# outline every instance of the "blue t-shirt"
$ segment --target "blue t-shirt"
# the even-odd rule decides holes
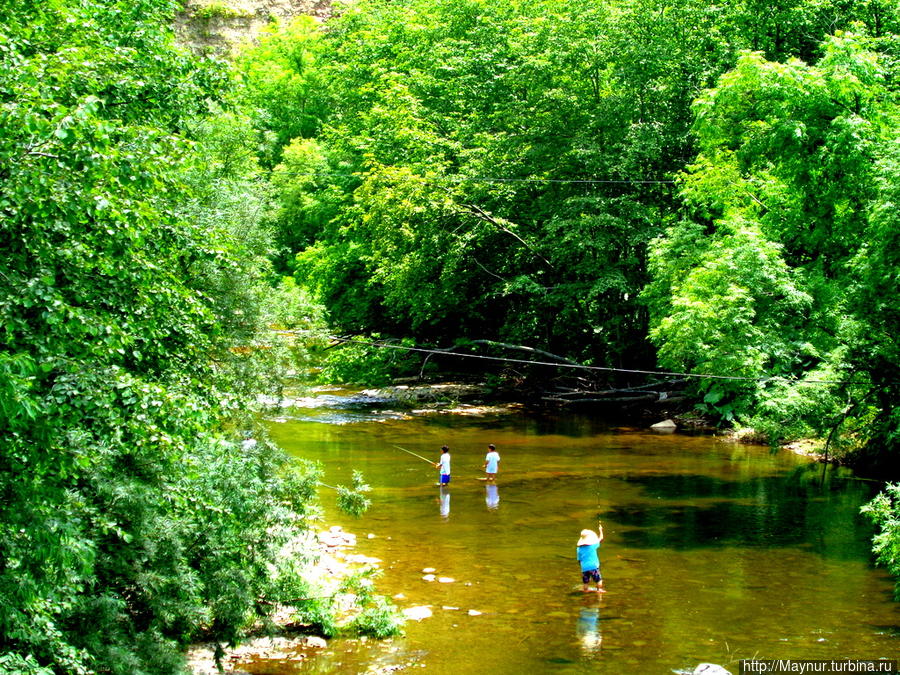
[[[487,453],[485,461],[486,461],[486,465],[485,470],[486,473],[498,473],[498,466],[500,459],[499,455],[496,451],[492,451]]]
[[[600,543],[582,545],[577,547],[577,558],[581,565],[581,571],[584,572],[599,569],[599,558],[597,553]]]

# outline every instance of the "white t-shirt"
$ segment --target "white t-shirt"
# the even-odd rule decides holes
[[[486,461],[487,463],[485,469],[485,473],[497,473],[498,469],[498,465],[500,460],[499,454],[495,451],[489,451],[486,456]]]
[[[450,475],[450,453],[442,453],[439,460],[440,468],[440,475]]]

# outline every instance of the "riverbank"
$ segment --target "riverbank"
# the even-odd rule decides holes
[[[279,606],[268,621],[259,623],[250,630],[246,640],[236,647],[223,649],[219,656],[223,670],[219,670],[216,661],[217,645],[209,643],[196,644],[189,649],[187,657],[189,671],[194,675],[250,675],[282,668],[286,671],[296,669],[304,661],[322,654],[329,648],[329,641],[309,624],[297,620],[297,609],[290,606]],[[361,597],[371,598],[372,578],[379,572],[381,560],[356,552],[358,537],[339,526],[334,526],[325,531],[312,533],[302,540],[297,540],[285,550],[285,555],[294,555],[298,551],[315,550],[315,554],[309,564],[298,571],[311,588],[316,589],[317,597],[329,600],[329,608],[335,612],[334,622],[337,629],[344,632],[350,629],[363,611]],[[376,537],[369,533],[367,539]]]

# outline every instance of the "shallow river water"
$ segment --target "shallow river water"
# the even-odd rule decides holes
[[[360,536],[356,552],[382,559],[383,574],[377,582],[380,593],[404,596],[396,601],[401,608],[428,605],[434,615],[421,621],[408,621],[405,636],[385,641],[333,640],[323,656],[301,663],[258,666],[254,673],[361,672],[407,666],[405,672],[452,673],[688,673],[701,662],[719,663],[737,674],[739,659],[896,658],[900,651],[900,604],[891,601],[891,578],[871,565],[871,529],[858,511],[879,486],[787,453],[771,454],[767,448],[733,444],[710,436],[660,435],[637,429],[612,429],[584,416],[536,416],[523,413],[468,415],[435,414],[403,419],[400,415],[296,410],[270,424],[272,438],[295,455],[324,464],[324,483],[349,483],[352,469],[360,469],[372,488],[372,509],[358,520],[337,513],[324,494],[328,524],[337,523]],[[606,594],[583,594],[575,547],[580,529],[593,528],[600,517],[606,537],[599,551]],[[437,470],[394,447],[398,445],[436,460],[442,444],[451,446],[452,480],[448,488],[436,487]],[[479,481],[487,443],[495,443],[502,462],[495,489]],[[453,582],[424,581],[426,567]]]

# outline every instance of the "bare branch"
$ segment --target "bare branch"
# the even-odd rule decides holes
[[[555,270],[553,264],[542,255],[532,246],[521,237],[510,229],[502,222],[474,204],[465,204],[463,205],[469,214],[473,215],[483,221],[492,224],[503,232],[513,237],[550,268]]]
[[[539,349],[523,345],[519,345],[481,339],[483,340],[476,340],[470,341],[474,344],[483,344],[500,347],[507,349],[522,351],[543,356],[559,362],[571,365],[582,365],[577,362],[567,358]]]

